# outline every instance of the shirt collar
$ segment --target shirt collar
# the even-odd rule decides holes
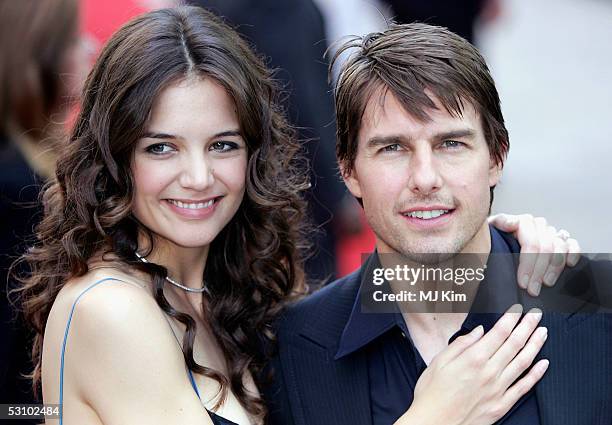
[[[354,352],[363,347],[395,326],[400,326],[406,333],[407,331],[402,315],[397,307],[393,313],[366,313],[361,310],[361,302],[362,292],[366,285],[364,284],[367,280],[372,281],[374,269],[382,267],[376,250],[368,258],[363,266],[363,270],[360,287],[354,302],[351,313],[342,333],[338,350],[334,359],[338,359]],[[386,279],[383,285],[388,285]]]
[[[484,313],[473,307],[467,317],[462,327],[468,331],[481,324],[488,331],[508,307],[518,301],[518,287],[516,283],[516,269],[510,248],[497,229],[489,226],[491,237],[491,249],[484,280],[480,285],[473,306],[481,305],[489,313]],[[357,351],[396,326],[407,334],[409,333],[398,306],[393,313],[364,313],[361,308],[361,295],[367,278],[371,282],[374,269],[382,267],[376,250],[368,258],[363,266],[360,288],[355,299],[351,313],[342,333],[335,357],[336,360]],[[383,285],[390,285],[385,279]]]

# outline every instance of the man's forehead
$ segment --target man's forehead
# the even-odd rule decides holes
[[[431,101],[431,107],[425,106],[418,108],[422,112],[423,118],[414,115],[395,93],[385,86],[381,85],[374,90],[367,101],[362,117],[359,134],[365,129],[370,130],[385,130],[384,126],[399,125],[407,127],[411,124],[415,126],[421,126],[425,125],[433,130],[440,131],[445,131],[458,126],[469,124],[477,130],[480,126],[480,120],[479,115],[470,101],[461,99],[461,109],[457,111],[450,111],[432,91],[426,89],[425,93]],[[417,105],[411,105],[414,109]]]

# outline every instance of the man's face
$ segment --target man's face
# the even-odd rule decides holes
[[[421,122],[406,112],[390,90],[382,97],[380,91],[372,96],[366,107],[359,132],[356,160],[349,176],[344,173],[347,186],[353,195],[362,199],[366,217],[376,236],[379,253],[399,253],[416,262],[430,262],[426,254],[439,253],[443,254],[468,253],[488,253],[490,249],[490,237],[486,221],[490,203],[490,187],[497,183],[502,169],[491,161],[487,144],[484,138],[479,116],[470,103],[466,102],[462,117],[454,117],[447,112],[437,99],[430,95],[438,109],[428,111],[430,122]]]

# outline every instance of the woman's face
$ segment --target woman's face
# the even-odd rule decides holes
[[[153,105],[152,112],[143,137],[138,140],[132,162],[134,185],[133,214],[146,227],[162,238],[178,246],[191,248],[208,246],[236,213],[244,196],[247,159],[246,145],[240,131],[234,104],[221,85],[209,78],[189,78],[172,84],[161,91]]]

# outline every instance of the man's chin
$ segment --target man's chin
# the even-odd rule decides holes
[[[432,265],[441,263],[447,261],[457,255],[457,252],[401,252],[401,255],[405,257],[408,261],[421,264],[428,265]]]

